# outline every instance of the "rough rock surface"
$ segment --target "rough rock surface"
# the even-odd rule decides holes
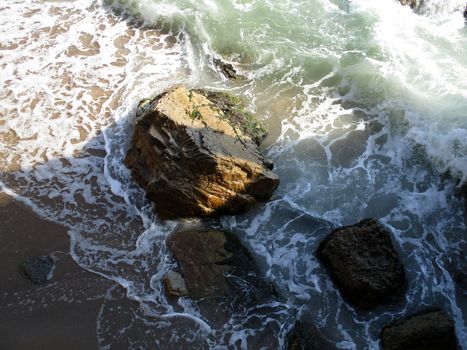
[[[332,344],[323,337],[322,332],[312,325],[306,322],[297,321],[294,326],[290,331],[287,336],[287,350],[336,350],[335,344]]]
[[[178,264],[180,275],[184,279],[187,290],[187,296],[196,305],[204,319],[213,327],[222,327],[234,315],[242,315],[261,305],[277,300],[277,295],[272,285],[260,275],[252,257],[237,238],[233,234],[209,229],[194,229],[190,230],[178,231],[169,236],[167,244]]]
[[[442,311],[435,311],[413,316],[386,327],[382,330],[381,334],[382,346],[383,350],[452,350],[458,349],[454,325],[453,321]]]
[[[130,147],[125,160],[126,165],[131,169],[136,182],[146,190],[149,199],[156,203],[156,212],[163,218],[206,216],[222,214],[234,214],[245,210],[257,202],[269,199],[279,183],[278,177],[269,170],[270,162],[262,156],[257,144],[265,135],[264,127],[250,114],[246,112],[240,100],[227,94],[197,90],[190,91],[183,87],[177,87],[151,100],[141,101],[137,114],[135,129]]]
[[[46,282],[51,271],[54,265],[54,262],[52,258],[48,256],[36,256],[34,257],[30,257],[25,260],[25,262],[20,265],[20,269],[23,274],[35,284],[42,284]]]
[[[176,232],[168,238],[168,246],[179,265],[190,297],[196,298],[215,297],[238,296],[247,292],[252,294],[243,296],[242,300],[246,297],[256,298],[271,294],[271,288],[262,278],[257,275],[255,264],[250,254],[233,234],[214,230],[189,230]],[[244,288],[247,283],[251,288]]]
[[[163,280],[164,286],[167,293],[168,294],[172,296],[179,297],[188,295],[188,293],[185,281],[181,275],[178,272],[174,271],[170,271],[164,276]]]
[[[213,58],[213,62],[215,66],[217,66],[221,73],[226,77],[233,80],[239,78],[237,71],[233,65],[233,64],[226,62],[221,59],[217,58]]]
[[[399,0],[402,5],[405,6],[410,6],[411,8],[415,8],[417,5],[417,0]]]
[[[374,219],[366,219],[355,225],[339,228],[333,231],[319,246],[318,255],[327,267],[334,281],[344,298],[349,302],[363,309],[369,309],[392,300],[399,296],[405,291],[406,283],[405,271],[392,244],[389,233],[385,230]]]

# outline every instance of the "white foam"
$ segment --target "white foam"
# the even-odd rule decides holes
[[[66,225],[70,231],[73,257],[85,268],[120,283],[145,312],[113,333],[105,318],[113,314],[103,306],[98,321],[100,347],[106,348],[114,333],[131,337],[132,326],[152,332],[156,328],[169,339],[198,341],[207,335],[210,348],[230,346],[248,347],[249,341],[271,337],[284,346],[285,332],[300,314],[321,326],[328,340],[340,348],[378,347],[379,329],[386,323],[413,311],[413,305],[436,301],[454,316],[459,338],[466,345],[464,315],[456,300],[454,283],[444,261],[432,262],[441,252],[456,252],[463,239],[462,204],[452,196],[456,181],[441,179],[437,171],[448,171],[466,181],[466,122],[464,114],[467,96],[465,51],[467,47],[460,13],[457,0],[425,2],[431,6],[420,16],[392,1],[352,1],[349,7],[324,0],[313,3],[296,1],[212,2],[166,2],[145,0],[100,7],[92,1],[60,2],[34,2],[12,1],[0,9],[2,45],[0,118],[1,190],[34,207],[39,214]],[[282,182],[272,201],[244,215],[222,219],[222,226],[236,231],[258,258],[266,275],[276,283],[286,302],[259,306],[245,312],[245,318],[235,315],[219,330],[202,318],[196,304],[182,297],[177,304],[166,299],[161,280],[174,264],[165,246],[165,237],[176,227],[176,222],[161,223],[152,213],[152,207],[122,164],[138,99],[157,94],[176,82],[235,91],[249,98],[250,107],[264,116],[278,135],[268,153],[275,161]],[[412,280],[403,308],[361,316],[345,304],[314,255],[318,243],[334,226],[353,223],[369,213],[375,214],[392,232]],[[248,79],[229,82],[210,65],[210,57],[226,57],[235,62]],[[139,15],[147,26],[126,15],[112,13],[116,6]],[[170,27],[162,34],[147,25]],[[226,37],[233,47],[224,47]],[[182,326],[176,319],[186,319]],[[417,144],[425,146],[419,153]]]

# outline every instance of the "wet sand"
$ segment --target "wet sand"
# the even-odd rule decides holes
[[[40,219],[31,210],[0,193],[0,280],[0,350],[43,349],[97,349],[97,318],[109,287],[114,289],[114,283],[79,267],[69,255],[69,241],[65,227]],[[56,263],[53,277],[44,285],[35,285],[20,274],[18,267],[28,256],[52,255]]]

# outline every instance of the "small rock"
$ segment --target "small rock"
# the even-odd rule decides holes
[[[402,5],[405,6],[410,6],[413,10],[417,5],[417,0],[399,0]]]
[[[297,321],[287,336],[287,350],[335,350],[335,345],[326,340],[318,329],[312,325],[306,322]]]
[[[237,79],[238,75],[236,70],[234,66],[230,63],[226,62],[221,59],[217,58],[213,58],[213,62],[219,69],[221,71],[223,75],[230,79]]]
[[[136,112],[136,116],[137,118],[143,114],[150,105],[150,104],[152,101],[152,100],[147,98],[140,101],[139,100],[138,106]]]
[[[405,272],[391,241],[390,234],[373,219],[366,219],[354,225],[336,229],[321,243],[318,249],[318,255],[330,272],[332,278],[339,289],[344,299],[362,309],[369,309],[393,300],[405,292],[406,282]]]
[[[166,290],[168,294],[174,296],[179,297],[188,295],[188,292],[185,281],[182,276],[178,273],[174,271],[170,271],[164,276],[163,281]]]
[[[452,350],[457,350],[457,341],[455,332],[454,323],[443,311],[435,311],[409,317],[392,325],[384,327],[381,333],[382,347],[383,350]]]
[[[267,158],[265,158],[263,164],[264,162],[265,167],[269,169],[269,170],[273,170],[274,169],[274,165],[272,160]]]
[[[42,284],[47,282],[50,273],[54,265],[54,262],[52,258],[48,256],[37,256],[27,258],[25,262],[20,265],[20,269],[23,274],[35,284]]]

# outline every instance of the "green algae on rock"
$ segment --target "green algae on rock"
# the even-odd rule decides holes
[[[239,97],[224,92],[220,92],[204,90],[194,90],[198,93],[204,96],[208,99],[222,112],[224,117],[234,129],[238,128],[245,134],[252,138],[258,146],[267,134],[268,134],[264,124],[251,113],[247,111],[243,102]]]
[[[271,172],[271,162],[261,154],[258,144],[265,134],[264,126],[251,114],[247,112],[239,99],[224,93],[210,92],[202,90],[189,90],[184,87],[178,86],[160,95],[150,101],[144,100],[138,108],[134,134],[125,161],[137,183],[146,190],[148,198],[156,204],[155,211],[163,218],[191,217],[238,213],[246,210],[258,202],[269,199],[279,183],[277,175]]]

